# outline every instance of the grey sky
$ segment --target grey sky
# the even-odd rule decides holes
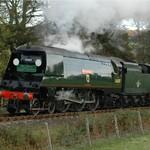
[[[63,30],[67,30],[71,27],[74,20],[75,19],[77,19],[80,24],[85,27],[91,32],[95,31],[101,28],[101,29],[105,27],[105,28],[111,24],[115,22],[122,21],[120,20],[134,18],[138,20],[146,20],[150,19],[150,0],[46,0],[48,3],[48,7],[44,10],[44,14],[46,15],[48,19],[55,21],[59,27]]]

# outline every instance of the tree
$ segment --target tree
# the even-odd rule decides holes
[[[40,17],[40,4],[36,1],[38,0],[0,0],[0,41],[2,44],[0,46],[1,49],[5,47],[6,48],[10,47],[12,48],[20,45],[23,44],[37,40],[33,28],[38,23],[34,20]]]
[[[83,42],[85,48],[88,47],[92,46],[93,48],[92,53],[100,55],[108,56],[112,56],[121,58],[128,61],[133,60],[135,59],[133,55],[132,50],[129,43],[129,37],[127,31],[123,31],[118,29],[117,31],[113,30],[104,30],[103,33],[96,33],[94,32],[90,34],[87,34],[83,29],[83,32],[80,32],[80,36]]]
[[[137,62],[142,63],[150,63],[150,50],[149,52],[150,46],[150,32],[149,27],[150,23],[148,21],[146,22],[147,21],[142,21],[134,19],[134,25],[135,25],[137,29],[138,30],[134,31],[134,35],[131,39],[132,44],[133,42],[132,48],[136,55],[136,58]]]
[[[140,35],[139,33],[138,36],[136,38],[135,44],[136,42],[134,49],[136,49],[136,53],[137,61],[140,63],[150,63],[150,31],[148,30],[144,30],[146,31],[140,31]]]

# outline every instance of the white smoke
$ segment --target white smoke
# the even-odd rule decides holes
[[[44,8],[44,14],[48,20],[56,23],[61,33],[67,33],[72,27],[76,19],[78,23],[85,28],[86,28],[89,33],[92,32],[101,32],[104,28],[107,29],[111,28],[113,23],[114,24],[118,24],[125,20],[129,20],[134,19],[141,21],[148,21],[150,18],[150,0],[47,0],[47,7]],[[72,38],[71,41],[65,43],[69,43],[72,42]]]
[[[150,4],[150,0],[48,0],[49,2],[48,4],[49,6],[45,12],[45,14],[50,21],[54,21],[58,26],[60,28],[65,31],[68,31],[72,26],[74,22],[74,19],[77,18],[78,22],[87,29],[92,32],[96,31],[101,28],[105,28],[111,24],[117,21],[121,21],[125,19],[135,18],[136,19],[142,20],[146,20],[150,19],[150,8],[149,10]]]
[[[84,49],[81,41],[79,38],[80,37],[75,36],[69,37],[68,36],[64,39],[66,40],[52,45],[55,47],[57,47],[70,50],[73,51],[83,53],[84,52],[83,49]]]

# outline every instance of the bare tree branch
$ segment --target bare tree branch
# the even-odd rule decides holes
[[[4,41],[8,41],[5,43],[11,44],[9,45],[14,45],[18,46],[18,45],[26,43],[35,39],[36,38],[34,35],[33,31],[30,30],[28,25],[33,26],[35,26],[31,24],[34,23],[33,19],[35,19],[39,17],[39,12],[38,14],[40,4],[36,1],[38,0],[0,0],[0,24],[2,24],[2,26],[0,26],[0,29],[5,27],[6,25],[8,28],[6,34],[10,36],[3,36],[8,38]],[[1,37],[0,39],[1,41]]]

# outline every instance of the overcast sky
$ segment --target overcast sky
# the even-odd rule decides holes
[[[149,20],[150,18],[150,0],[45,0],[49,3],[45,6],[48,6],[44,9],[44,13],[50,21],[51,20],[52,20],[57,23],[58,26],[63,30],[67,30],[72,26],[74,19],[78,20],[79,23],[83,26],[87,28],[90,32],[95,31],[100,28],[105,28],[111,24],[125,19],[127,20],[133,18],[139,20]]]

